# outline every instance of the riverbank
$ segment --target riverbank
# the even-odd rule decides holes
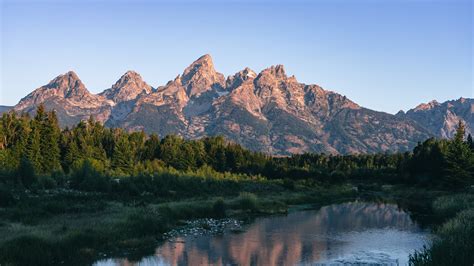
[[[391,186],[383,185],[376,189],[373,188],[364,194],[369,197],[388,200],[395,202],[403,209],[409,210],[412,217],[415,221],[423,227],[428,227],[436,236],[433,240],[430,246],[426,246],[422,250],[418,250],[410,255],[410,265],[462,265],[471,266],[474,262],[474,221],[474,188],[466,188],[462,190],[449,190],[438,188],[428,188],[401,186]]]
[[[199,219],[190,221],[189,225],[179,230],[173,230],[170,238],[156,246],[153,253],[133,262],[123,256],[98,260],[94,266],[145,265],[355,265],[407,265],[410,254],[428,244],[431,237],[430,231],[422,228],[414,222],[406,211],[398,208],[397,204],[356,200],[341,203],[329,204],[317,209],[304,208],[290,208],[289,214],[257,217],[249,223],[239,224],[239,220],[227,219]],[[222,222],[223,226],[214,225]]]
[[[327,187],[317,186],[296,191],[284,190],[279,192],[254,194],[249,192],[243,192],[236,196],[222,197],[203,197],[169,201],[165,199],[153,199],[146,195],[125,199],[112,198],[107,194],[82,192],[70,190],[15,191],[11,193],[13,204],[0,210],[0,251],[1,261],[8,264],[21,265],[50,265],[55,264],[86,265],[103,256],[123,255],[124,249],[130,258],[138,258],[144,255],[147,251],[151,253],[156,245],[165,238],[164,233],[183,224],[184,220],[200,218],[221,218],[228,217],[246,220],[256,216],[286,213],[291,205],[300,204],[312,204],[321,205],[353,199],[358,195],[352,186],[346,185],[339,185]],[[138,250],[138,254],[133,253]]]
[[[461,221],[464,225],[467,218],[471,217],[474,198],[471,192],[454,193],[450,191],[409,187],[401,185],[386,185],[360,183],[328,186],[312,186],[285,188],[281,187],[278,191],[264,191],[259,193],[243,192],[225,197],[216,196],[187,198],[182,200],[151,197],[147,194],[126,198],[115,198],[109,194],[84,192],[64,189],[29,191],[11,191],[9,197],[2,197],[12,203],[0,209],[0,261],[9,265],[87,265],[98,259],[110,257],[124,256],[132,260],[137,260],[154,252],[155,247],[169,236],[168,232],[186,225],[188,220],[210,218],[215,219],[249,221],[258,216],[286,214],[288,211],[309,208],[318,208],[324,205],[360,199],[370,201],[396,203],[403,209],[408,210],[413,219],[422,226],[431,228],[441,236],[451,233],[456,234],[457,239],[463,239],[467,236],[472,236],[472,225],[468,228],[457,226]],[[445,253],[447,242],[435,242],[435,249],[426,249],[415,254],[412,259],[413,263],[419,265],[431,258],[437,258],[431,252],[448,257]],[[463,250],[458,247],[454,252],[466,252],[471,248],[468,244]],[[465,256],[462,260],[466,261],[471,258]]]
[[[427,247],[412,254],[410,261],[413,265],[464,265],[469,266],[474,263],[474,193],[470,192],[459,193],[451,195],[442,196],[437,198],[433,201],[432,208],[435,215],[439,222],[437,226],[434,226],[434,231],[437,236],[430,247]]]

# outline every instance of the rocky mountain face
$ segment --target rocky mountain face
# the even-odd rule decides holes
[[[42,103],[49,109],[53,109],[57,111],[58,118],[62,126],[70,126],[76,124],[80,121],[88,118],[93,114],[98,121],[105,122],[110,115],[113,102],[100,95],[95,95],[89,92],[82,82],[74,72],[70,71],[55,78],[46,85],[35,90],[22,99],[18,104],[14,106],[14,110],[18,112],[26,112],[34,114],[38,105]]]
[[[111,100],[115,103],[119,103],[127,101],[134,100],[138,95],[143,93],[148,94],[152,91],[152,87],[144,82],[139,74],[133,71],[127,71],[111,88],[107,89],[98,95],[103,96],[107,99]]]
[[[400,112],[396,115],[400,117],[411,119],[430,131],[434,135],[441,138],[452,138],[456,131],[458,123],[461,119],[466,126],[466,132],[472,134],[474,133],[474,99],[460,98],[457,100],[448,101],[441,103],[436,101],[432,101],[428,103],[419,105],[415,108],[410,110],[405,113]]]
[[[422,112],[411,110],[405,114],[392,115],[363,108],[340,94],[326,90],[316,85],[309,85],[298,82],[294,76],[288,76],[282,65],[273,66],[258,73],[246,68],[226,78],[215,70],[212,58],[208,55],[204,55],[194,62],[172,81],[155,89],[144,82],[139,74],[129,70],[110,88],[96,95],[90,93],[81,82],[75,73],[69,72],[56,78],[46,85],[37,89],[21,100],[13,109],[18,112],[33,112],[41,102],[49,109],[55,109],[63,126],[74,124],[93,115],[98,120],[111,127],[121,127],[130,130],[143,130],[148,133],[156,133],[162,136],[169,134],[177,134],[190,139],[211,135],[221,135],[248,148],[274,154],[286,154],[308,152],[345,153],[366,153],[388,151],[402,151],[410,149],[418,142],[434,135],[445,136],[437,133],[444,124],[437,120],[446,117],[442,115],[433,116],[433,122],[423,121]],[[467,109],[463,107],[444,107],[457,118],[469,113],[472,124],[472,100],[464,98],[464,102],[469,101],[471,106]],[[444,132],[451,132],[450,124],[445,126]]]

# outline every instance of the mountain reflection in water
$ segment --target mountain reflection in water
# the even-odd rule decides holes
[[[356,202],[325,206],[317,211],[303,211],[291,213],[286,216],[259,218],[243,233],[235,234],[229,232],[222,235],[206,235],[181,237],[172,242],[168,241],[157,248],[154,255],[144,258],[139,262],[134,263],[124,259],[109,259],[97,262],[96,265],[203,265],[214,264],[259,265],[289,265],[313,263],[330,264],[365,264],[406,265],[408,260],[408,254],[428,243],[429,234],[418,227],[411,219],[409,215],[393,204],[384,204]]]

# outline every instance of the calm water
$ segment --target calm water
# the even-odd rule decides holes
[[[352,202],[326,206],[318,210],[312,211],[302,211],[291,213],[286,216],[259,218],[254,222],[243,232],[238,234],[229,232],[219,235],[208,235],[180,237],[173,241],[169,241],[156,248],[155,254],[144,258],[138,262],[130,262],[125,259],[109,259],[98,262],[94,265],[204,265],[212,264],[261,265],[329,264],[334,265],[373,264],[396,265],[407,265],[409,254],[429,243],[430,235],[410,219],[409,215],[392,204],[385,204]]]

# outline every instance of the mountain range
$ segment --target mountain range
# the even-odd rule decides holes
[[[129,70],[111,87],[98,94],[92,94],[75,73],[71,71],[57,77],[20,100],[12,109],[17,112],[34,113],[37,106],[43,103],[47,109],[55,109],[62,127],[71,126],[91,116],[110,127],[121,127],[131,131],[139,130],[160,135],[177,134],[190,139],[213,135],[221,135],[248,148],[271,154],[283,155],[306,152],[321,152],[337,154],[407,151],[420,142],[432,136],[446,138],[452,137],[459,120],[463,120],[469,133],[474,127],[474,99],[463,98],[442,103],[434,101],[420,105],[406,112],[401,111],[395,115],[364,108],[341,94],[324,89],[317,85],[300,83],[294,76],[287,76],[283,65],[272,66],[258,73],[246,68],[233,75],[227,77],[216,71],[210,55],[204,55],[195,61],[173,80],[164,85],[155,88],[147,84],[138,73]],[[9,108],[2,107],[1,112]]]

